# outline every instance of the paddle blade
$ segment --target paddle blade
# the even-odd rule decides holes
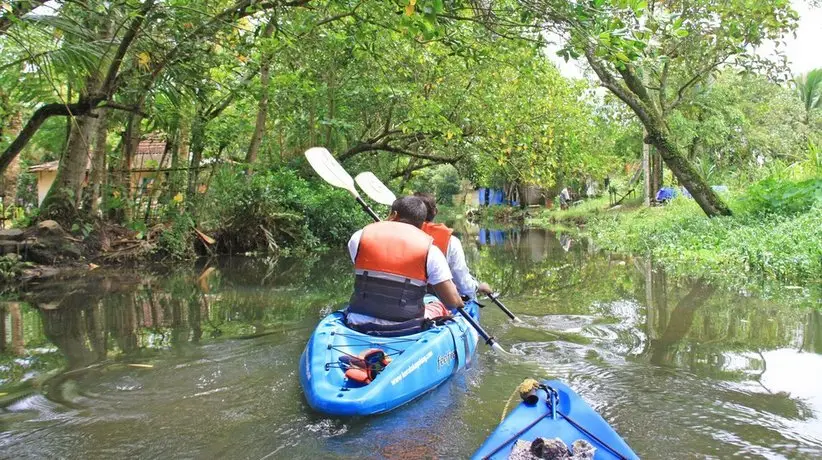
[[[499,354],[504,355],[511,355],[505,349],[501,347],[498,343],[494,342],[491,346],[492,349]]]
[[[359,196],[355,188],[354,181],[350,176],[331,154],[328,150],[322,147],[314,147],[309,149],[305,152],[305,156],[311,166],[321,178],[333,186],[348,190],[355,197]]]
[[[371,172],[364,172],[357,175],[355,178],[356,183],[365,194],[375,201],[384,205],[391,206],[396,199],[395,194],[389,189]]]

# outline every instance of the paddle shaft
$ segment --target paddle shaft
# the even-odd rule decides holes
[[[375,222],[378,222],[382,220],[379,217],[373,210],[360,196],[356,195],[355,198],[358,204],[372,217]]]
[[[492,294],[488,294],[488,296],[492,301],[496,305],[512,320],[516,322],[523,322],[513,313],[500,301],[499,301],[497,297]]]
[[[457,307],[458,312],[463,315],[466,320],[478,333],[482,337],[486,344],[493,347],[495,343],[495,339],[486,332],[467,312],[463,307]]]

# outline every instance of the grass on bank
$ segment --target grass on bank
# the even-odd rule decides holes
[[[609,198],[605,196],[585,200],[564,210],[557,207],[551,209],[545,208],[541,208],[531,211],[531,215],[528,220],[529,225],[544,226],[560,223],[569,223],[583,224],[589,219],[595,216],[608,212],[606,210],[609,206]],[[632,198],[624,200],[619,209],[633,209],[641,205],[641,198]]]
[[[813,179],[800,182],[765,180],[738,194],[725,197],[736,213],[731,217],[707,218],[692,199],[678,198],[666,206],[648,208],[626,206],[614,211],[606,211],[607,199],[592,200],[569,210],[543,213],[528,222],[543,227],[557,221],[583,219],[588,222],[586,231],[599,246],[612,251],[648,255],[674,273],[725,280],[740,286],[749,283],[752,276],[761,279],[813,286],[822,282],[822,179]]]

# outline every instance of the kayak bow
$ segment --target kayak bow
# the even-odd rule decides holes
[[[522,440],[530,442],[539,437],[550,439],[559,437],[568,447],[578,440],[585,440],[596,448],[594,460],[635,459],[639,458],[609,424],[569,387],[558,381],[543,381],[535,393],[536,398],[530,401],[523,401],[500,424],[473,455],[472,460],[489,459],[508,459],[516,442]]]

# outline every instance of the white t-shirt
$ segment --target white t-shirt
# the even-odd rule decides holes
[[[459,239],[452,235],[447,249],[446,260],[453,276],[453,280],[460,295],[473,298],[476,294],[478,283],[470,273],[466,262],[463,248]]]
[[[441,250],[432,244],[429,249],[426,266],[428,278],[428,284],[435,285],[452,279],[452,275],[447,261]],[[348,249],[353,263],[355,261],[359,245],[363,230],[359,230],[352,235],[348,243]]]

